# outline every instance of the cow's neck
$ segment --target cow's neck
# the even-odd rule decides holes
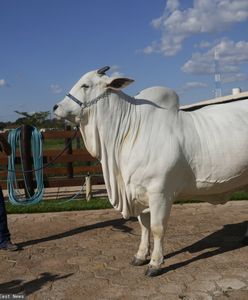
[[[106,148],[110,155],[116,155],[118,150],[120,147],[131,125],[132,119],[131,117],[130,119],[131,111],[135,110],[134,99],[121,92],[112,92],[106,100],[101,102],[97,108],[97,125],[99,136],[99,143],[101,144],[101,156],[105,150],[102,147]]]
[[[89,152],[94,156],[101,160],[104,178],[110,202],[117,210],[121,211],[124,217],[128,217],[131,213],[130,210],[131,204],[128,204],[132,197],[128,197],[124,188],[124,184],[119,164],[120,160],[119,158],[121,149],[125,143],[129,139],[129,132],[131,131],[135,133],[137,125],[138,114],[133,112],[136,110],[135,100],[132,98],[120,92],[113,92],[106,98],[100,101],[93,107],[89,108],[85,124],[81,123],[81,130],[85,144]],[[136,117],[131,119],[131,115]]]
[[[135,100],[131,97],[121,92],[114,92],[114,91],[83,113],[80,128],[84,141],[86,147],[92,156],[96,157],[101,160],[103,154],[106,150],[106,148],[111,152],[121,144],[131,125],[131,119],[129,118],[131,111],[135,109]]]
[[[121,163],[121,156],[125,153],[129,152],[132,144],[132,138],[138,130],[138,121],[140,116],[134,99],[120,92],[116,93],[112,93],[108,101],[100,104],[98,114],[99,112],[98,123],[99,135],[101,147],[101,160],[104,177],[104,179],[108,193],[109,199],[114,208],[121,212],[124,218],[128,218],[130,215],[134,215],[132,201],[132,197],[129,192],[124,181]]]
[[[101,152],[99,146],[99,139],[98,130],[96,126],[96,112],[94,108],[90,108],[92,109],[87,109],[82,115],[81,121],[80,124],[80,129],[84,142],[85,147],[92,156],[97,158],[100,159],[100,154]]]

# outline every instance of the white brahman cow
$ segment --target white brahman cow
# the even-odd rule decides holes
[[[154,239],[154,246],[146,274],[151,277],[160,273],[160,267],[163,262],[163,242],[166,226],[170,213],[173,201],[178,198],[201,199],[215,204],[224,203],[233,191],[245,187],[248,183],[248,100],[234,102],[209,106],[190,112],[179,110],[178,95],[170,89],[159,87],[150,88],[143,91],[135,97],[130,97],[120,90],[134,81],[127,78],[111,78],[104,73],[110,68],[105,67],[99,70],[87,73],[78,81],[62,101],[54,106],[54,112],[58,117],[65,118],[78,123],[87,149],[92,155],[100,160],[109,199],[115,209],[121,212],[124,218],[132,216],[138,216],[142,232],[140,246],[132,262],[134,266],[145,264],[150,254],[149,239],[150,228]],[[248,231],[243,241],[248,242]]]

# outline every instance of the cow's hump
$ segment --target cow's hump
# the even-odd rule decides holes
[[[147,88],[138,93],[135,97],[135,99],[140,100],[138,99],[143,100],[142,99],[151,101],[164,108],[169,109],[177,109],[178,111],[179,105],[179,98],[175,91],[171,89],[165,87],[161,87],[157,86],[159,87],[153,87]]]

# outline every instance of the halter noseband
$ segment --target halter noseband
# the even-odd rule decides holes
[[[68,97],[76,103],[77,103],[80,107],[84,104],[75,97],[69,93],[65,95]]]

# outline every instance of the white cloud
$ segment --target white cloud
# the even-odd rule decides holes
[[[188,82],[185,84],[185,88],[188,89],[203,88],[207,87],[207,84],[202,82]]]
[[[62,91],[62,87],[61,89],[60,85],[56,84],[52,84],[51,83],[50,88],[53,94],[60,94]]]
[[[228,39],[224,39],[217,44],[206,52],[203,53],[199,52],[193,54],[190,60],[189,60],[181,67],[182,71],[191,74],[199,75],[200,74],[213,74],[216,70],[222,74],[232,74],[231,78],[236,78],[236,80],[240,80],[246,78],[246,75],[241,72],[241,66],[248,63],[248,42],[244,41],[235,42]],[[215,53],[217,53],[218,59],[218,66],[215,65]],[[227,77],[230,78],[230,76]]]
[[[113,71],[111,73],[111,77],[121,77],[124,75],[119,71],[120,67],[117,65],[112,65],[110,70]]]
[[[3,87],[7,86],[7,83],[5,79],[0,79],[0,88]]]
[[[235,74],[225,74],[221,76],[221,79],[222,83],[228,83],[237,82],[241,82],[248,81],[248,75],[243,73],[237,73]]]
[[[195,48],[208,48],[212,46],[212,44],[208,41],[201,41],[199,44],[195,45]]]
[[[151,44],[153,45],[147,46],[147,47],[143,49],[143,52],[146,54],[151,54],[151,53],[155,52],[156,44],[156,43]]]
[[[179,8],[180,5],[179,0],[167,0],[166,7],[167,10],[172,12],[173,11]]]
[[[196,0],[193,2],[193,6],[184,10],[179,10],[179,1],[175,0],[168,0],[165,10],[162,16],[152,21],[152,26],[157,29],[161,30],[162,36],[160,41],[154,41],[149,46],[144,49],[144,52],[148,54],[154,52],[162,53],[167,56],[173,56],[181,50],[183,41],[193,35],[198,34],[211,33],[216,32],[225,31],[227,27],[232,25],[238,22],[242,22],[248,19],[248,0],[242,0]]]
[[[194,74],[199,75],[205,74],[209,74],[214,72],[214,56],[213,54],[208,52],[203,54],[202,54],[198,52],[193,54],[191,59],[186,62],[182,67],[181,70],[186,73]]]
[[[206,83],[202,82],[197,82],[193,81],[195,82],[188,82],[182,87],[178,90],[178,93],[181,94],[186,92],[190,90],[202,88],[206,88],[209,86]]]

